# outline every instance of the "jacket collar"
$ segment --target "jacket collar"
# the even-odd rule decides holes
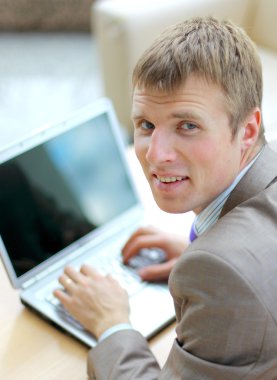
[[[277,181],[277,154],[266,144],[263,148],[263,150],[260,155],[256,161],[246,174],[237,185],[231,193],[222,210],[220,216],[220,218],[226,214],[239,204],[249,199],[272,184],[273,182]]]

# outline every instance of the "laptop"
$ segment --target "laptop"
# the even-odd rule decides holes
[[[125,154],[125,148],[120,128],[111,102],[105,98],[96,101],[61,123],[35,131],[32,135],[1,150],[0,155],[0,245],[1,257],[12,286],[20,290],[20,298],[22,303],[53,324],[90,347],[96,344],[96,339],[68,314],[52,293],[54,289],[62,287],[57,280],[63,271],[64,266],[69,264],[78,269],[84,263],[92,264],[100,273],[111,273],[129,293],[131,316],[132,326],[148,339],[173,320],[175,316],[173,302],[166,283],[144,283],[137,274],[137,267],[165,259],[163,253],[157,249],[143,250],[133,261],[131,266],[122,265],[121,248],[134,230],[145,223],[143,209],[134,185]]]

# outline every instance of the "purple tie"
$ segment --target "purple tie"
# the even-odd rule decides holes
[[[197,235],[194,229],[194,222],[191,227],[189,238],[191,243],[197,238]]]

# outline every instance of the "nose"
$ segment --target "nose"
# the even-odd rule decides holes
[[[173,137],[167,132],[161,129],[156,128],[153,132],[150,139],[148,148],[146,158],[149,163],[157,165],[157,164],[174,161],[176,157],[176,151],[174,145]]]

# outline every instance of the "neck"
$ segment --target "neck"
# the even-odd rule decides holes
[[[240,171],[244,169],[252,160],[258,153],[261,149],[262,145],[260,144],[255,144],[243,152],[242,155],[240,167]]]

